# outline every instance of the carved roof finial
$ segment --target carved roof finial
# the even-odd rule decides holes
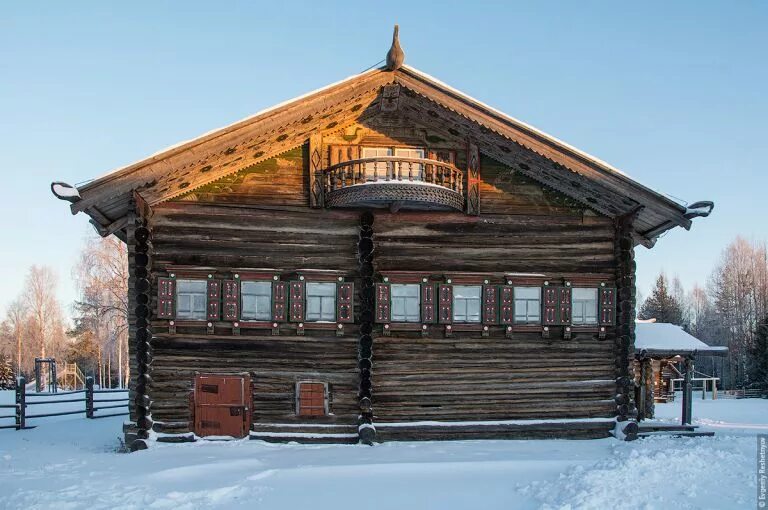
[[[386,57],[386,66],[389,71],[394,71],[400,68],[404,62],[405,56],[399,42],[399,25],[395,25],[393,36],[392,45]]]

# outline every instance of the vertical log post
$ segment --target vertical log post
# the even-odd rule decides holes
[[[86,418],[94,418],[94,380],[92,376],[87,376],[85,383],[85,406]]]
[[[684,367],[683,393],[682,406],[682,425],[688,425],[692,423],[692,381],[693,363],[691,358],[686,357],[683,363]]]
[[[632,213],[616,220],[616,244],[615,253],[617,268],[617,323],[615,345],[616,403],[616,415],[618,421],[626,421],[635,410],[632,400],[633,396],[631,392],[632,380],[630,373],[631,356],[634,350],[635,330],[635,274],[636,264],[634,258],[634,241],[632,237],[632,224],[636,213]]]
[[[368,211],[361,215],[358,249],[359,270],[361,278],[360,293],[360,333],[358,351],[358,366],[360,373],[359,403],[361,411],[358,432],[360,441],[366,444],[371,444],[375,441],[376,431],[373,423],[372,383],[371,378],[373,337],[372,337],[375,302],[375,286],[373,278],[374,269],[373,264],[374,251],[373,236],[374,215]]]
[[[16,417],[15,415],[16,422],[16,429],[19,430],[26,428],[26,395],[25,397],[26,380],[22,375],[16,378]]]

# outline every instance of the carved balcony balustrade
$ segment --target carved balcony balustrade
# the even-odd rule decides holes
[[[323,191],[325,207],[378,207],[449,210],[463,210],[465,202],[464,192],[465,182],[464,171],[450,163],[431,159],[394,156],[379,156],[349,160],[339,163],[318,171],[316,177]]]

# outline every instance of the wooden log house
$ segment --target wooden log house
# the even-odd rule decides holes
[[[385,64],[166,150],[79,187],[53,182],[53,194],[70,202],[72,213],[85,213],[102,236],[115,235],[127,244],[129,255],[131,405],[125,440],[137,450],[152,436],[170,441],[217,434],[261,439],[341,442],[500,437],[605,437],[617,421],[634,417],[632,377],[635,305],[635,246],[652,247],[659,235],[675,227],[690,228],[693,217],[709,215],[711,202],[687,207],[636,182],[615,168],[405,65],[396,36]]]

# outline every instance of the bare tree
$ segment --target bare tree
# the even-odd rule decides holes
[[[127,299],[128,277],[127,251],[124,244],[114,237],[104,238],[94,237],[86,240],[80,259],[74,270],[74,277],[77,283],[80,295],[75,307],[80,316],[78,322],[80,328],[88,328],[96,341],[100,384],[110,386],[113,358],[116,358],[118,386],[126,386],[130,373],[127,353],[128,323],[128,303]]]

